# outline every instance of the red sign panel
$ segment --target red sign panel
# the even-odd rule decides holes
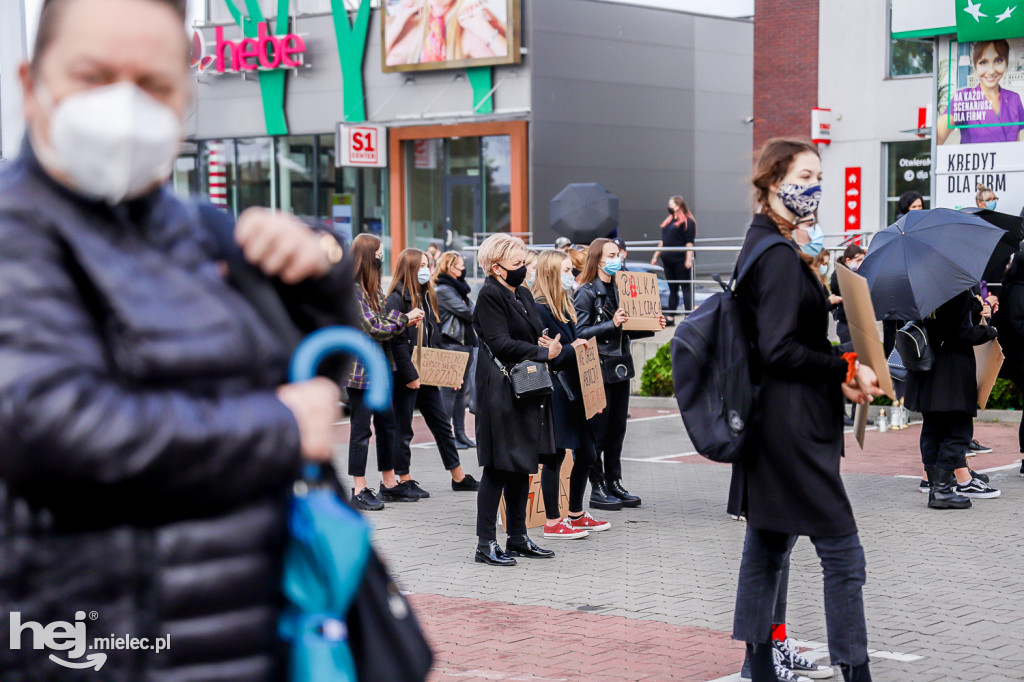
[[[862,202],[861,183],[862,167],[846,167],[845,172],[845,194],[844,217],[844,231],[861,231],[861,206]]]

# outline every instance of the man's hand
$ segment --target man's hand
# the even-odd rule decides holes
[[[266,276],[280,278],[285,284],[293,284],[325,275],[334,263],[341,259],[340,245],[329,235],[317,233],[293,216],[285,213],[254,207],[246,210],[239,217],[235,231],[235,238],[248,261],[259,268]],[[337,251],[333,257],[321,242],[325,238],[333,241]]]

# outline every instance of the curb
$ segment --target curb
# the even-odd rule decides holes
[[[1013,410],[981,410],[974,421],[986,423],[1021,423],[1024,412]],[[650,397],[630,395],[630,405],[639,408],[678,410],[678,405],[673,397]],[[869,418],[876,419],[882,407],[872,405],[869,409]],[[915,421],[919,421],[923,418],[919,413],[911,412],[911,418]]]

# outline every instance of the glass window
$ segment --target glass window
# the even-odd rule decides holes
[[[275,158],[272,152],[273,138],[243,138],[235,140],[235,147],[237,174],[235,212],[239,213],[247,208],[254,206],[277,208]]]
[[[198,146],[193,143],[186,143],[182,153],[175,161],[172,176],[172,186],[174,191],[179,197],[186,199],[201,192],[199,173],[198,152]]]
[[[439,139],[427,139],[406,142],[408,214],[407,226],[408,234],[407,243],[409,247],[426,250],[431,241],[442,240],[446,229],[445,193],[446,167],[444,141]]]
[[[924,209],[931,208],[930,186],[932,165],[930,140],[912,141],[891,142],[884,144],[886,163],[886,225],[894,224],[897,214],[897,203],[900,196],[905,192],[913,190],[920,192],[924,198]]]
[[[889,77],[932,75],[933,70],[934,43],[932,39],[908,38],[905,39],[891,39],[889,54]]]
[[[483,160],[485,187],[485,216],[483,231],[490,233],[510,231],[511,223],[510,211],[511,203],[511,137],[505,136],[483,137]]]
[[[387,168],[335,168],[335,135],[320,135],[319,139],[319,189],[321,212],[325,217],[329,216],[335,228],[350,239],[360,233],[367,232],[382,238],[385,250],[385,268],[390,268],[391,254],[390,230],[386,220],[386,186]]]
[[[280,206],[282,210],[290,212],[305,220],[316,222],[320,216],[318,209],[314,184],[316,168],[315,150],[315,138],[311,136],[290,136],[277,138],[277,162],[281,202]]]

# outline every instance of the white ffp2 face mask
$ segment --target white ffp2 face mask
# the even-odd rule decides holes
[[[132,83],[122,82],[69,95],[54,106],[45,86],[38,86],[36,92],[50,119],[50,144],[48,148],[36,141],[35,150],[42,164],[67,175],[76,190],[94,199],[101,199],[112,205],[141,195],[169,177],[180,146],[181,122],[172,109],[154,99]]]

